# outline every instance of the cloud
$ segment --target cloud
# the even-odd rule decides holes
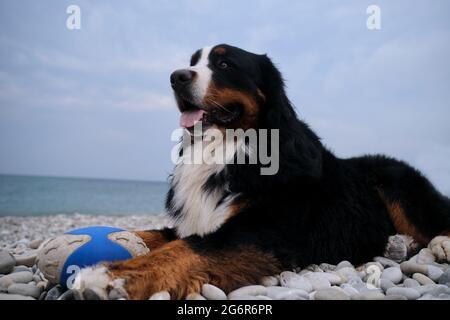
[[[112,102],[111,101],[112,106],[122,109],[130,111],[146,111],[153,110],[172,109],[176,109],[176,104],[173,96],[166,95],[161,93],[148,91],[138,90],[130,88],[123,88]]]

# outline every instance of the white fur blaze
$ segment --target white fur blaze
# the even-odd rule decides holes
[[[236,194],[229,194],[226,196],[228,185],[221,186],[211,191],[205,191],[203,188],[210,177],[220,173],[233,158],[237,148],[242,148],[243,143],[226,142],[224,147],[225,156],[224,163],[210,164],[209,154],[203,154],[203,162],[200,164],[190,164],[183,160],[175,167],[172,184],[174,189],[174,194],[172,206],[174,210],[179,210],[180,214],[175,218],[174,223],[179,237],[183,238],[194,234],[202,236],[216,231],[231,215],[230,205],[238,195]],[[209,142],[202,141],[193,144],[184,150],[183,157],[190,157],[192,153],[201,152],[201,144],[205,147]]]
[[[206,94],[212,78],[212,70],[208,67],[209,61],[209,55],[213,46],[209,46],[211,47],[206,47],[202,49],[201,55],[199,60],[196,65],[190,67],[187,69],[194,71],[197,75],[194,83],[192,87],[192,94],[196,104],[201,105]]]
[[[113,290],[118,291],[116,292],[126,293],[124,286],[124,279],[114,279],[110,276],[106,267],[104,266],[94,266],[92,267],[84,268],[79,272],[74,281],[72,289],[78,290],[82,293],[88,289],[92,291],[96,294],[102,299],[105,300],[109,299],[109,293]]]

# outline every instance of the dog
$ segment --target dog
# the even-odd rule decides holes
[[[228,292],[242,286],[259,283],[262,278],[282,271],[324,262],[335,264],[345,259],[357,265],[384,253],[390,236],[397,234],[406,235],[422,246],[428,245],[439,260],[450,262],[450,200],[437,191],[421,173],[404,162],[381,155],[368,156],[340,159],[323,146],[319,138],[297,115],[285,92],[284,82],[280,73],[267,55],[254,54],[230,45],[222,44],[198,50],[191,56],[190,67],[171,73],[170,80],[181,116],[181,126],[190,131],[199,123],[208,128],[225,129],[258,129],[279,130],[279,169],[274,175],[261,175],[262,163],[244,164],[177,164],[171,177],[166,203],[168,213],[173,219],[175,227],[159,230],[137,232],[150,249],[149,254],[125,261],[99,265],[81,270],[74,283],[86,298],[113,299],[119,297],[130,299],[147,299],[157,291],[168,291],[173,299],[181,299],[192,293],[199,292],[203,284],[210,283]]]

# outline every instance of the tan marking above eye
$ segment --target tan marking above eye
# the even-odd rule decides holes
[[[224,54],[226,53],[226,49],[223,47],[218,47],[213,50],[213,51],[218,54]]]

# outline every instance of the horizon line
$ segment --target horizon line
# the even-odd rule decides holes
[[[34,174],[28,174],[8,173],[4,173],[0,172],[0,176],[13,176],[24,177],[47,178],[55,178],[74,179],[97,180],[117,181],[140,182],[149,182],[164,183],[168,183],[167,181],[161,180],[151,180],[131,178],[116,178],[110,177],[112,178],[99,177],[77,176],[54,175]]]

